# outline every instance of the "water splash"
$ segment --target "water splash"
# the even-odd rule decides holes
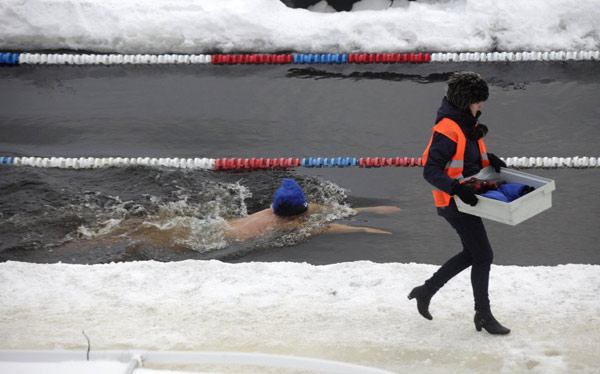
[[[250,252],[298,244],[324,231],[329,222],[352,215],[354,211],[343,204],[347,197],[345,190],[336,184],[314,177],[279,171],[240,174],[199,171],[132,167],[93,170],[21,169],[18,173],[11,169],[7,170],[5,183],[0,184],[0,202],[2,210],[0,257],[5,259],[28,258],[43,262],[63,261],[92,263],[97,262],[154,259],[213,258],[220,258],[223,249],[226,253],[236,252],[236,258]],[[275,191],[286,177],[295,178],[303,188],[309,202],[323,205],[321,210],[301,219],[301,224],[281,232],[272,232],[246,242],[239,242],[223,234],[229,220],[244,217],[269,207]]]

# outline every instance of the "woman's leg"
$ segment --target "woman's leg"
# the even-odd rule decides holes
[[[472,265],[471,278],[476,310],[489,311],[488,284],[490,266],[493,259],[493,253],[486,234],[481,218],[470,215],[462,215],[458,217],[444,217],[458,233],[463,246],[463,251],[452,257],[437,270],[423,285],[412,290],[408,297],[410,299],[416,298],[419,313],[428,319],[433,319],[428,310],[431,298],[448,281],[468,267]]]
[[[470,215],[466,215],[456,218],[446,218],[459,235],[463,244],[464,252],[467,252],[471,258],[471,280],[475,302],[475,309],[479,311],[490,311],[490,304],[488,294],[489,277],[490,267],[493,260],[493,251],[490,244],[481,218]]]
[[[470,254],[464,250],[448,260],[433,274],[431,278],[424,282],[429,290],[433,293],[437,292],[442,287],[452,278],[464,270],[472,264],[472,260]]]
[[[429,311],[429,307],[430,301],[434,294],[449,280],[472,264],[472,259],[470,253],[466,249],[465,243],[463,241],[463,251],[454,256],[447,261],[433,274],[431,278],[426,281],[424,285],[414,288],[407,297],[411,299],[417,298],[417,305],[419,313],[425,318],[431,320],[433,318]]]

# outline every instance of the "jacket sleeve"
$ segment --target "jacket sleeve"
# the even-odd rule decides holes
[[[452,188],[459,182],[444,173],[445,168],[447,164],[452,158],[456,151],[457,144],[453,141],[444,135],[436,132],[433,137],[427,158],[427,161],[424,167],[423,176],[427,181],[438,189],[451,195]]]

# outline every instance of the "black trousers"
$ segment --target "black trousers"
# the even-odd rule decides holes
[[[444,217],[457,232],[463,245],[463,251],[451,258],[429,279],[425,283],[428,288],[436,293],[445,283],[470,266],[471,266],[471,281],[475,303],[475,310],[480,311],[490,311],[490,304],[488,294],[489,277],[490,267],[493,260],[493,252],[490,244],[481,218],[472,215],[462,214],[456,217]]]

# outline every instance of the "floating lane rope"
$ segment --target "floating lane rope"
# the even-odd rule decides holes
[[[149,64],[153,65],[160,64],[210,64],[212,56],[203,54],[195,55],[171,54],[156,55],[144,54],[67,54],[23,53],[18,56],[19,64],[65,65],[120,65],[124,64],[145,65]]]
[[[15,65],[19,64],[19,54],[13,53],[0,53],[0,65]]]
[[[375,157],[358,158],[344,157],[329,158],[323,157],[293,158],[163,158],[138,157],[136,158],[118,157],[99,158],[87,157],[72,158],[56,157],[0,157],[0,164],[9,165],[54,168],[87,169],[94,168],[139,166],[162,167],[193,169],[245,171],[283,169],[299,167],[317,168],[332,167],[351,167],[368,168],[391,167],[422,167],[422,158],[398,157],[393,158]],[[509,168],[600,168],[600,157],[576,157],[512,157],[502,158]]]
[[[201,158],[153,158],[147,157],[127,158],[117,157],[101,158],[83,157],[75,158],[53,157],[48,158],[36,157],[0,157],[0,164],[8,164],[22,166],[28,166],[48,168],[65,168],[82,169],[111,167],[144,166],[201,169],[208,169],[213,170],[215,167],[215,159]]]
[[[481,52],[453,53],[432,53],[431,62],[516,62],[539,61],[598,61],[600,58],[600,52],[596,51],[552,51],[546,52],[533,51],[529,52],[491,52],[487,53]]]
[[[586,156],[582,157],[576,156],[574,157],[514,157],[502,158],[508,167],[517,168],[595,168],[600,167],[600,157],[588,157]]]
[[[469,62],[521,62],[544,61],[600,61],[600,51],[525,51],[523,52],[478,52],[448,53],[441,52],[431,53],[364,53],[342,54],[338,53],[316,54],[219,54],[212,55],[204,54],[162,54],[158,55],[144,54],[79,54],[65,53],[59,54],[37,53],[0,53],[0,65],[19,65],[23,64],[48,65],[111,65],[132,64],[136,65],[159,64],[201,64],[228,65],[249,64],[253,65],[264,64],[377,64]]]

